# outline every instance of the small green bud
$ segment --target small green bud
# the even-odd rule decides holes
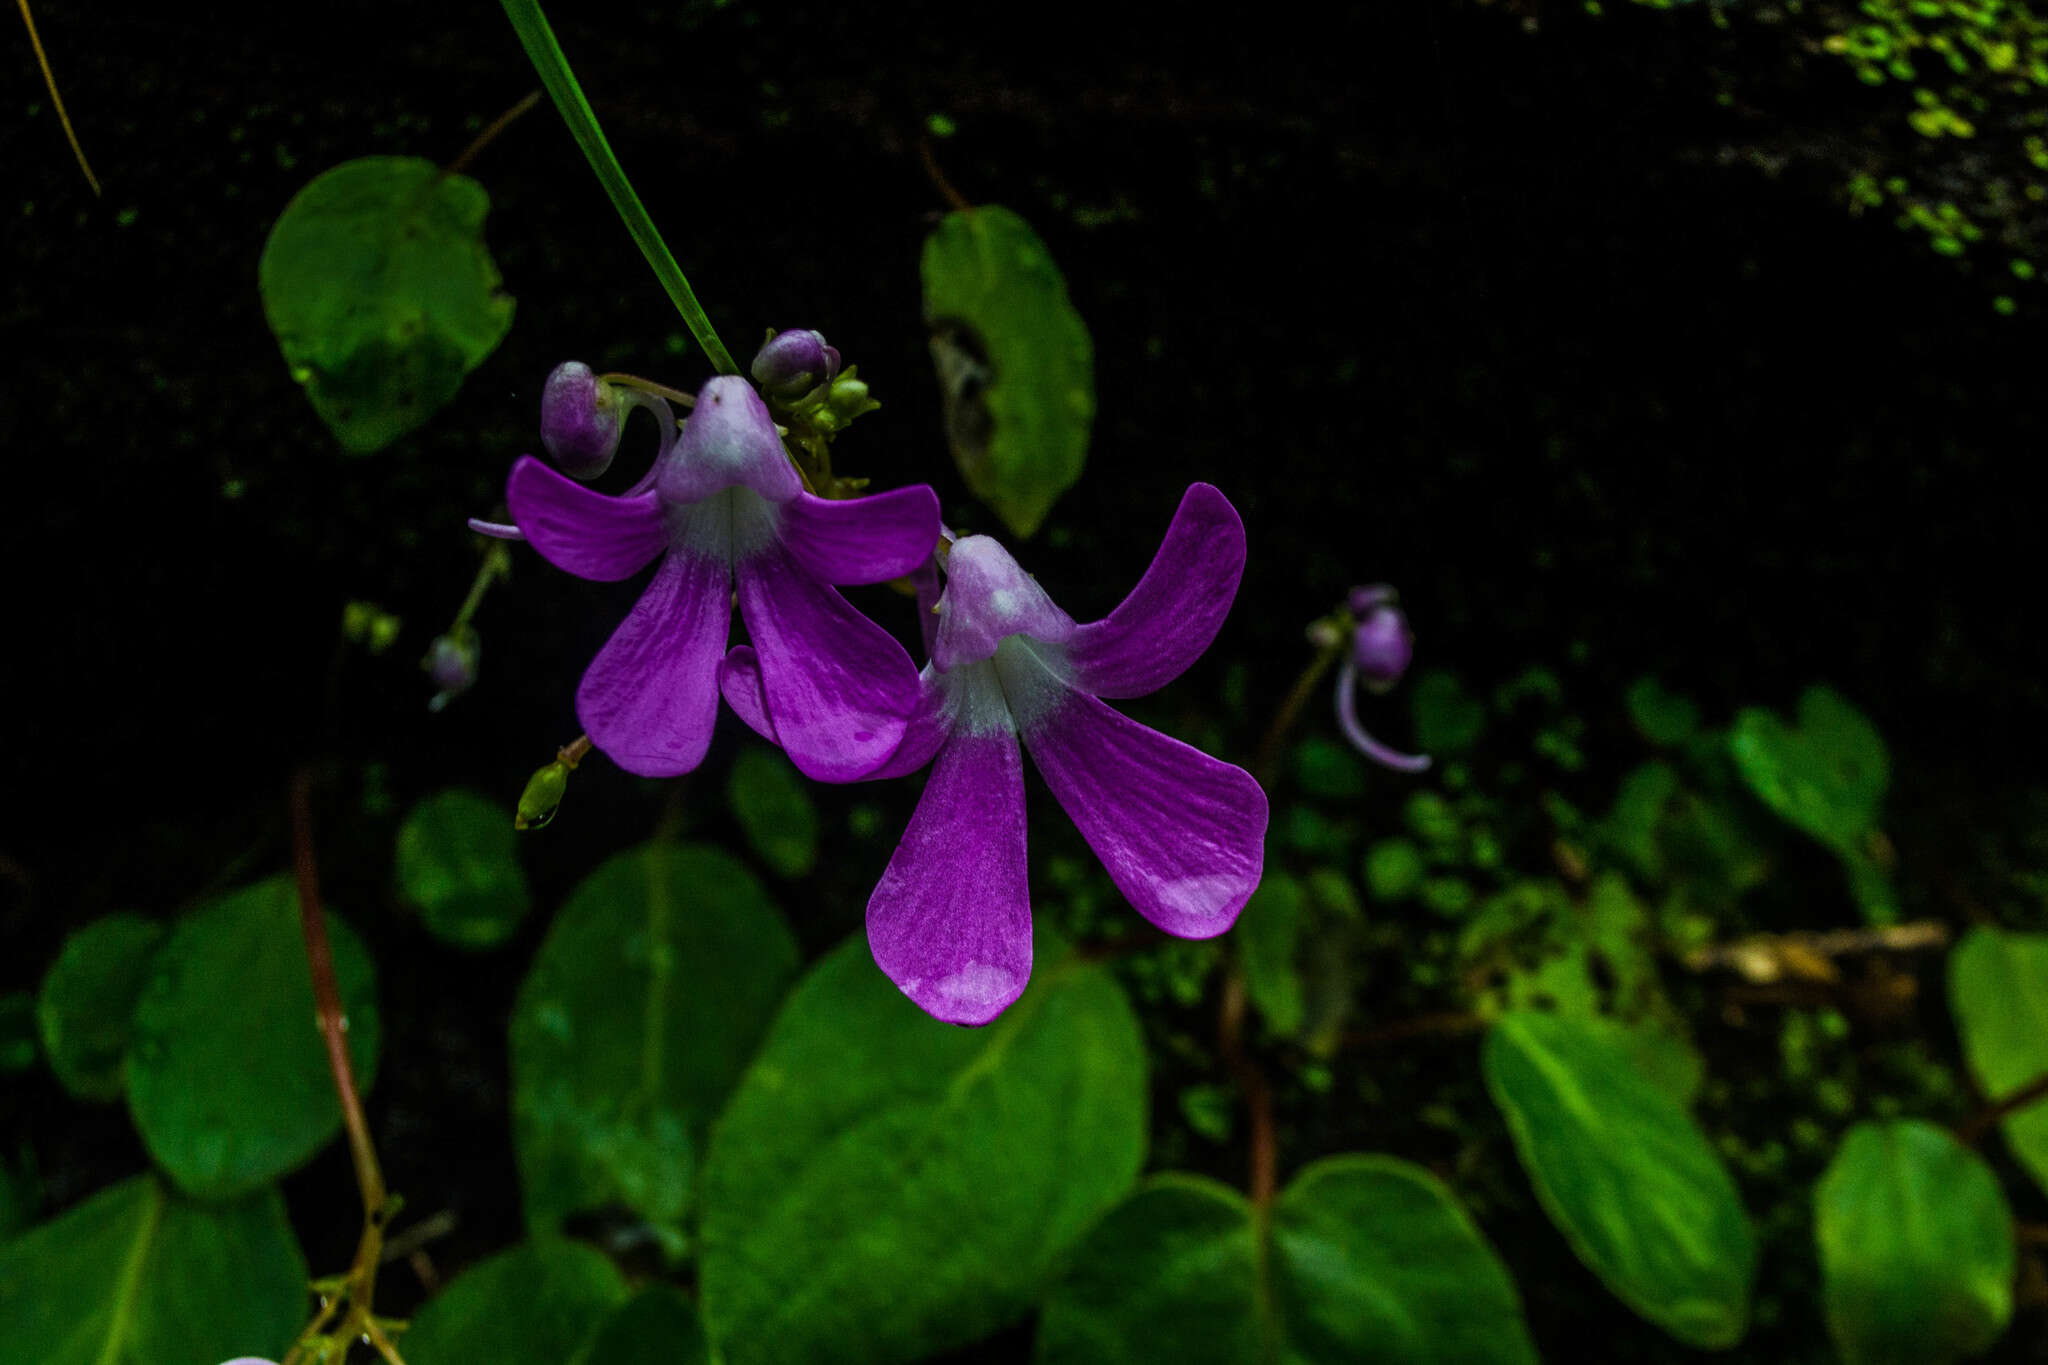
[[[521,830],[542,828],[552,820],[564,796],[571,768],[558,758],[537,770],[530,778],[518,801],[514,825]]]
[[[857,366],[849,366],[831,381],[825,400],[811,420],[823,432],[834,434],[842,430],[858,417],[882,406],[872,398],[866,383],[857,377]]]

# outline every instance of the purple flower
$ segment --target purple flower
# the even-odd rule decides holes
[[[587,482],[606,472],[617,451],[631,397],[598,378],[586,363],[568,360],[551,371],[542,390],[541,439],[551,458],[573,477]],[[674,430],[672,417],[664,425],[664,434]]]
[[[577,695],[578,716],[593,742],[625,769],[653,777],[693,770],[705,755],[716,717],[719,663],[726,649],[735,581],[740,613],[758,653],[762,688],[776,713],[782,744],[799,770],[816,779],[845,781],[871,770],[897,747],[918,692],[915,670],[902,647],[848,604],[832,586],[881,582],[905,575],[930,556],[939,528],[937,497],[923,485],[852,500],[829,501],[806,493],[763,401],[742,378],[721,375],[705,385],[679,439],[642,486],[620,497],[601,495],[557,474],[529,455],[514,464],[506,495],[517,527],[550,563],[588,580],[623,581],[659,557],[660,565],[639,601],[586,671]]]
[[[1341,666],[1335,692],[1336,715],[1343,734],[1361,753],[1386,767],[1405,772],[1421,772],[1431,765],[1430,757],[1397,752],[1369,734],[1357,715],[1356,687],[1362,678],[1368,690],[1379,694],[1389,690],[1401,679],[1413,658],[1413,634],[1406,617],[1397,604],[1397,592],[1386,584],[1353,587],[1346,603],[1354,623],[1350,647]]]
[[[754,357],[750,369],[752,376],[766,393],[785,402],[801,398],[819,385],[837,376],[841,363],[840,352],[828,344],[821,333],[807,329],[792,329],[775,334]]]
[[[1245,559],[1243,523],[1217,488],[1198,483],[1187,490],[1159,553],[1135,589],[1106,619],[1077,625],[996,541],[980,535],[957,540],[945,559],[947,582],[937,604],[917,708],[895,753],[871,777],[903,776],[936,759],[930,782],[866,910],[870,945],[881,969],[920,1007],[947,1023],[985,1024],[1020,996],[1032,963],[1022,753],[1026,751],[1130,904],[1155,925],[1176,937],[1205,938],[1227,931],[1260,879],[1268,800],[1250,774],[1124,717],[1100,699],[1142,696],[1177,678],[1211,643],[1235,595]],[[742,647],[729,655],[722,686],[735,711],[770,739],[784,737],[782,713],[758,684],[767,664]]]

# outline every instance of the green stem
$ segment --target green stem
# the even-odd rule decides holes
[[[502,0],[503,8],[541,80],[618,213],[709,360],[721,374],[737,374],[740,370],[717,336],[709,320],[610,147],[536,0]]]

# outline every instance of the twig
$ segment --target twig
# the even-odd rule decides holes
[[[921,136],[918,143],[920,156],[925,171],[940,195],[953,210],[964,213],[971,213],[974,206],[952,186],[940,169],[932,152],[929,139]]]
[[[1219,1008],[1218,1031],[1218,1051],[1245,1098],[1251,1124],[1248,1191],[1254,1206],[1262,1216],[1273,1204],[1277,1183],[1277,1149],[1271,1089],[1265,1077],[1244,1050],[1242,1036],[1247,1003],[1242,973],[1234,966],[1226,976]]]
[[[27,0],[18,0],[19,9],[29,35],[32,47],[64,133],[82,172],[96,198],[102,194],[102,188],[89,164],[65,107],[54,74],[40,38]]]
[[[1949,944],[1949,926],[1937,921],[1921,921],[1907,924],[1814,933],[1754,934],[1726,943],[1703,946],[1685,954],[1682,963],[1694,973],[1726,967],[1755,984],[1771,984],[1786,977],[1830,983],[1839,977],[1831,959],[1870,953],[1938,950]]]
[[[450,175],[462,174],[479,154],[509,126],[537,105],[544,95],[542,90],[533,90],[517,102],[481,131],[461,153],[449,164],[444,173]]]
[[[2044,1073],[2001,1099],[1988,1104],[1958,1126],[1956,1132],[1958,1140],[1967,1145],[1977,1145],[1992,1128],[2015,1113],[2048,1097],[2048,1071]]]
[[[1270,791],[1275,779],[1280,747],[1306,705],[1329,670],[1343,653],[1345,641],[1340,637],[1324,646],[1298,678],[1272,719],[1257,749],[1252,771],[1260,786]]]

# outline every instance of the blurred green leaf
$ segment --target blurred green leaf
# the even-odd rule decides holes
[[[24,1148],[24,1160],[17,1162],[0,1157],[0,1243],[16,1236],[33,1223],[40,1201],[40,1193],[29,1149]]]
[[[1486,711],[1483,703],[1468,692],[1456,675],[1446,670],[1434,669],[1422,672],[1413,685],[1410,698],[1417,747],[1422,752],[1439,758],[1468,750],[1476,744],[1486,722]]]
[[[1034,534],[1057,498],[1080,478],[1095,407],[1092,342],[1047,248],[1023,218],[996,205],[949,213],[925,243],[921,265],[925,316],[945,407],[949,444],[969,489],[1020,538]]]
[[[1292,768],[1297,785],[1309,796],[1340,800],[1358,798],[1366,792],[1366,780],[1363,762],[1349,746],[1321,736],[1311,735],[1297,744],[1292,753]]]
[[[478,183],[421,158],[374,156],[345,162],[323,173],[294,197],[271,230],[257,269],[265,316],[295,380],[304,386],[320,418],[349,452],[372,453],[422,424],[455,394],[463,378],[495,349],[510,327],[514,307],[481,235],[490,200]]]
[[[1683,695],[1669,691],[1654,677],[1644,676],[1631,683],[1625,695],[1625,704],[1633,724],[1651,744],[1661,747],[1675,747],[1690,739],[1698,728],[1699,714],[1697,706]]]
[[[1604,1022],[1531,1012],[1504,1014],[1487,1035],[1482,1062],[1488,1090],[1502,1111],[1539,1200],[1584,1263],[1627,1305],[1684,1343],[1710,1349],[1735,1344],[1747,1326],[1749,1288],[1756,1268],[1757,1244],[1732,1179],[1688,1113],[1671,1095],[1644,1076],[1626,1043]]]
[[[1537,1361],[1514,1285],[1487,1242],[1443,1185],[1421,1168],[1386,1156],[1340,1156],[1310,1165],[1276,1200],[1264,1249],[1253,1208],[1241,1194],[1210,1179],[1177,1173],[1155,1177],[1098,1224],[1048,1294],[1034,1358],[1043,1365],[1262,1365],[1336,1365],[1340,1362],[1486,1362],[1497,1365]]]
[[[514,933],[530,908],[531,896],[519,859],[512,810],[475,792],[451,788],[424,799],[412,807],[398,833],[395,860],[399,897],[419,911],[426,926],[440,940],[462,948],[487,948],[501,944]]]
[[[797,986],[714,1132],[703,1178],[701,1300],[710,1334],[732,1365],[852,1361],[889,1365],[975,1341],[1025,1313],[1061,1254],[1128,1190],[1143,1161],[1148,1107],[1146,1056],[1137,1021],[1114,980],[1101,966],[1074,959],[1040,931],[1033,982],[1018,1003],[983,1029],[962,1029],[936,1022],[912,1005],[875,966],[860,935],[822,960]]]
[[[599,1364],[586,1350],[614,1310],[628,1299],[629,1289],[617,1268],[602,1254],[582,1244],[554,1238],[540,1238],[523,1243],[472,1266],[433,1297],[415,1314],[401,1344],[407,1365],[559,1365],[586,1360]]]
[[[1376,900],[1387,902],[1399,901],[1416,894],[1428,872],[1421,851],[1409,839],[1391,838],[1377,841],[1368,847],[1362,864],[1362,876],[1370,895]]]
[[[558,914],[517,997],[510,1032],[514,1135],[529,1228],[554,1230],[568,1214],[616,1203],[639,1213],[679,1248],[697,1152],[706,1127],[741,1074],[797,967],[797,947],[781,914],[757,879],[737,860],[715,847],[650,844],[614,857],[580,883]]]
[[[36,1010],[35,998],[25,990],[0,994],[0,1074],[15,1073],[33,1068],[38,1058]]]
[[[150,1154],[185,1192],[204,1198],[222,1198],[249,1191],[300,1166],[340,1130],[341,1116],[316,1016],[294,884],[282,875],[221,897],[184,918],[152,959],[136,1008],[128,1071],[129,1110]],[[375,1078],[380,1030],[373,965],[356,934],[332,914],[326,916],[335,970],[348,1027],[348,1048],[359,1089],[367,1094]]]
[[[733,766],[727,788],[727,801],[750,847],[772,871],[787,879],[808,876],[816,864],[819,824],[816,806],[794,767],[778,751],[751,745],[740,753]]]
[[[1941,1365],[1985,1350],[2001,1335],[2012,1313],[2016,1254],[2013,1216],[1995,1176],[1983,1160],[1938,1126],[1919,1120],[1864,1121],[1851,1128],[1814,1192],[1815,1237],[1821,1266],[1828,1327],[1847,1365]]]
[[[76,1098],[107,1103],[120,1097],[125,1083],[124,1066],[130,1045],[135,1007],[154,953],[164,936],[164,925],[139,915],[125,914],[101,918],[69,937],[44,980],[37,1001],[37,1021],[45,1052],[60,1083]]]
[[[1268,871],[1244,908],[1235,929],[1248,995],[1275,1033],[1291,1037],[1303,1026],[1305,1007],[1303,984],[1295,959],[1297,942],[1308,911],[1299,882],[1284,872]]]
[[[1730,733],[1730,749],[1741,776],[1753,792],[1780,817],[1831,847],[1847,847],[1876,827],[1889,773],[1887,748],[1867,718],[1831,689],[1814,685],[1801,694],[1796,728],[1764,708],[1747,708],[1740,712]]]
[[[1947,991],[1964,1054],[1981,1091],[1996,1101],[2048,1074],[2048,934],[2019,934],[1981,926],[1972,929],[1950,954]],[[2014,1156],[2042,1187],[2048,1190],[2048,1100],[2025,1107],[2003,1120],[2003,1131]]]
[[[1653,760],[1637,766],[1623,778],[1613,804],[1600,829],[1604,837],[1638,875],[1658,881],[1664,876],[1665,860],[1658,835],[1663,814],[1680,787],[1677,769],[1662,760]]]
[[[155,1177],[143,1174],[105,1190],[0,1248],[0,1352],[7,1360],[40,1365],[210,1365],[255,1353],[279,1359],[303,1322],[307,1268],[276,1190],[268,1189],[229,1203],[202,1203],[179,1196]]]
[[[607,1318],[580,1360],[587,1365],[709,1365],[709,1348],[695,1302],[673,1286],[657,1283],[647,1287]]]

